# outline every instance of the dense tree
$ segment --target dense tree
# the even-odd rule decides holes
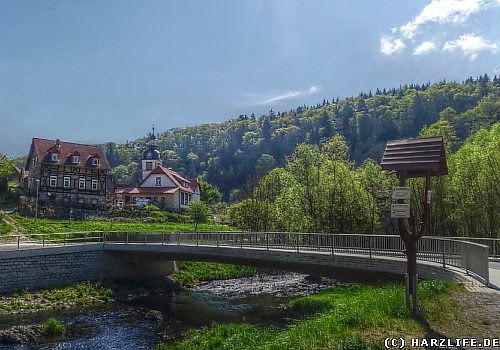
[[[249,198],[230,207],[231,218],[244,228],[251,230],[264,230],[322,232],[334,233],[339,232],[370,232],[372,225],[378,226],[378,210],[372,196],[365,187],[351,167],[350,163],[344,159],[330,160],[318,146],[306,145],[299,145],[294,153],[284,167],[275,169],[262,179]]]
[[[201,200],[205,202],[205,203],[209,205],[213,205],[218,203],[222,200],[222,196],[219,190],[216,186],[210,184],[205,181],[201,180],[199,182],[201,190]]]

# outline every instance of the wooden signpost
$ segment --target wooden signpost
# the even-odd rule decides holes
[[[418,295],[417,291],[418,281],[416,256],[417,258],[417,241],[428,231],[430,216],[430,198],[431,176],[440,176],[448,174],[443,138],[439,137],[418,138],[388,141],[384,153],[381,164],[382,170],[393,170],[397,171],[400,186],[393,188],[392,199],[398,202],[391,205],[391,217],[398,220],[399,234],[405,245],[405,253],[407,257],[407,274],[406,278],[407,294],[407,305],[411,308],[414,315],[418,313]],[[409,204],[403,202],[410,198],[410,190],[406,185],[407,178],[425,177],[425,189],[421,204],[422,208],[420,227],[418,232]],[[408,222],[413,224],[409,227]]]

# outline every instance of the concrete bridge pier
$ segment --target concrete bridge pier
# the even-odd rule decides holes
[[[147,252],[139,253],[108,251],[104,251],[106,263],[104,267],[104,273],[103,278],[109,280],[127,279],[136,280],[164,277],[173,273],[176,271],[176,265],[175,261],[166,260],[164,254],[158,253],[152,254]]]

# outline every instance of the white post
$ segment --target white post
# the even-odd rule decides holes
[[[38,210],[39,194],[39,190],[40,180],[38,179],[36,179],[36,197],[35,214],[35,219],[37,222],[38,214]]]

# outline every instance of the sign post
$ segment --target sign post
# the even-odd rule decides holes
[[[397,171],[399,182],[399,187],[393,187],[392,199],[398,202],[391,205],[391,217],[398,221],[399,234],[405,245],[405,253],[407,257],[407,294],[407,304],[415,317],[418,312],[418,283],[416,258],[417,254],[417,241],[429,230],[430,214],[430,196],[431,176],[440,176],[448,174],[443,137],[428,137],[388,141],[384,153],[381,164],[382,170],[393,170]],[[410,199],[411,191],[406,185],[407,178],[425,177],[425,186],[424,197],[421,202],[422,212],[418,228],[409,204],[403,202]]]

